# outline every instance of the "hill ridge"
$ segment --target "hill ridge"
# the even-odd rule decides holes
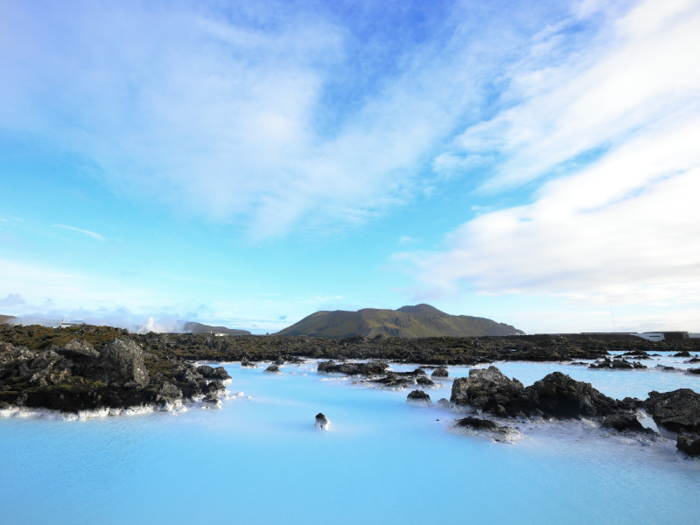
[[[367,308],[356,311],[318,311],[274,335],[303,335],[317,337],[341,338],[362,335],[370,337],[381,335],[410,338],[419,337],[454,336],[495,336],[518,335],[525,333],[512,326],[481,317],[447,314],[428,304],[404,306],[396,310]]]

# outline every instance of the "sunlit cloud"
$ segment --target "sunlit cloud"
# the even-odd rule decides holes
[[[647,0],[617,20],[611,17],[598,45],[573,50],[568,58],[555,65],[543,60],[524,62],[517,68],[515,104],[489,120],[468,128],[457,140],[454,155],[496,153],[502,160],[493,167],[493,176],[483,186],[490,191],[511,187],[547,175],[547,180],[534,194],[532,203],[486,213],[466,223],[448,235],[441,251],[397,254],[395,260],[405,262],[418,279],[423,293],[434,297],[464,292],[536,294],[545,293],[573,302],[599,304],[647,303],[662,306],[697,303],[700,290],[700,245],[696,242],[700,213],[696,197],[700,191],[700,69],[688,66],[700,62],[700,10],[695,2],[661,3]],[[545,46],[555,57],[558,39]]]

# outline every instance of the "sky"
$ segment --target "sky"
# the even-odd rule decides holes
[[[41,1],[0,0],[0,314],[49,319],[67,318],[130,327],[147,324],[153,330],[175,330],[183,319],[271,334],[319,310],[393,308],[426,302],[448,313],[492,318],[531,333],[674,330],[700,331],[700,0],[605,1],[333,1]]]

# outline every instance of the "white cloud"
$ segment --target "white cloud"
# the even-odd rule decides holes
[[[64,225],[58,224],[54,224],[53,227],[58,228],[66,229],[78,232],[86,235],[93,238],[101,241],[105,241],[105,238],[101,235],[97,233],[86,230]]]
[[[418,242],[420,242],[420,239],[418,239],[405,235],[398,237],[398,244],[402,245],[406,244],[410,244]]]
[[[561,163],[573,163],[581,153],[600,148],[597,161],[568,171],[574,174],[549,180],[535,194],[533,204],[486,213],[461,226],[447,237],[443,251],[400,254],[395,259],[407,261],[428,292],[437,295],[467,289],[485,293],[549,294],[577,302],[605,304],[651,303],[661,308],[672,305],[697,303],[700,292],[700,245],[696,242],[700,219],[700,147],[700,69],[692,65],[700,63],[700,11],[697,2],[646,2],[641,3],[621,19],[611,21],[611,32],[601,37],[601,44],[576,53],[559,65],[528,69],[532,64],[524,63],[518,71],[522,100],[490,121],[470,128],[460,138],[460,145],[470,152],[496,151],[505,158],[487,185],[490,189],[518,184],[548,174]]]
[[[140,6],[136,3],[68,3],[54,9],[47,5],[40,10],[19,2],[0,7],[0,127],[51,142],[55,147],[82,155],[114,187],[128,196],[162,200],[181,213],[242,223],[254,238],[284,234],[294,227],[332,229],[340,225],[360,223],[403,201],[416,191],[418,167],[467,114],[475,112],[504,56],[516,49],[525,31],[501,12],[486,27],[458,5],[439,41],[411,47],[411,54],[394,56],[391,73],[368,92],[357,93],[359,99],[329,102],[323,97],[333,91],[332,85],[346,74],[349,32],[315,12],[293,9],[278,13],[280,5],[230,6],[234,14],[179,4]],[[343,115],[336,129],[327,132],[318,123],[326,113],[337,111]],[[447,172],[465,163],[444,158]]]
[[[698,111],[698,87],[700,83],[700,69],[690,65],[700,62],[700,9],[697,2],[645,0],[620,19],[611,19],[592,42],[586,42],[584,49],[575,49],[564,63],[559,64],[563,37],[557,32],[543,32],[542,40],[533,42],[531,53],[508,73],[512,76],[511,88],[502,97],[513,107],[499,113],[492,119],[471,127],[457,140],[456,149],[466,160],[495,152],[506,160],[497,166],[496,175],[484,186],[493,190],[529,181],[547,174],[563,163],[575,161],[577,156],[602,148],[616,147],[658,120],[675,114],[680,118]]]

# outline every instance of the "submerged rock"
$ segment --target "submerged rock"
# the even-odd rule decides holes
[[[330,425],[330,421],[328,419],[323,413],[320,413],[316,415],[315,420],[315,427],[322,430],[328,430]]]
[[[649,393],[649,397],[645,402],[645,408],[657,424],[675,432],[700,432],[700,395],[689,389],[679,389],[671,392],[661,393],[654,391]]]
[[[271,365],[267,367],[264,371],[265,373],[276,374],[280,374],[282,373],[279,368],[279,365],[275,364],[271,364]]]
[[[323,373],[338,373],[346,375],[378,375],[385,374],[388,369],[388,363],[381,361],[376,361],[364,363],[345,363],[337,364],[333,361],[318,362],[317,371]]]
[[[621,432],[630,432],[650,434],[655,434],[656,432],[652,429],[642,426],[641,424],[635,416],[631,414],[616,414],[614,415],[606,416],[602,424],[602,427],[612,429]]]
[[[431,375],[432,377],[439,378],[445,378],[449,377],[449,373],[448,368],[443,366],[444,367],[439,367],[434,370]]]
[[[601,361],[597,363],[593,363],[589,365],[589,368],[598,369],[646,369],[646,366],[638,362],[628,361],[624,359],[614,359],[606,358]]]
[[[412,386],[419,385],[425,387],[430,387],[436,384],[429,378],[427,376],[422,368],[417,368],[416,370],[409,372],[399,372],[387,371],[385,377],[376,379],[371,379],[370,382],[379,384],[390,389],[404,389]]]
[[[413,390],[408,394],[407,399],[408,402],[425,406],[432,404],[430,397],[428,394],[421,390]]]
[[[692,457],[696,457],[700,456],[700,437],[696,436],[690,436],[680,435],[677,439],[677,449],[683,452],[687,455]]]
[[[455,422],[453,429],[459,433],[475,436],[486,437],[499,442],[511,442],[521,438],[521,434],[518,430],[511,427],[499,425],[493,421],[474,417],[466,417]]]
[[[669,372],[673,372],[678,371],[678,369],[674,367],[670,366],[660,365],[656,365],[655,368],[656,369],[660,371]]]

